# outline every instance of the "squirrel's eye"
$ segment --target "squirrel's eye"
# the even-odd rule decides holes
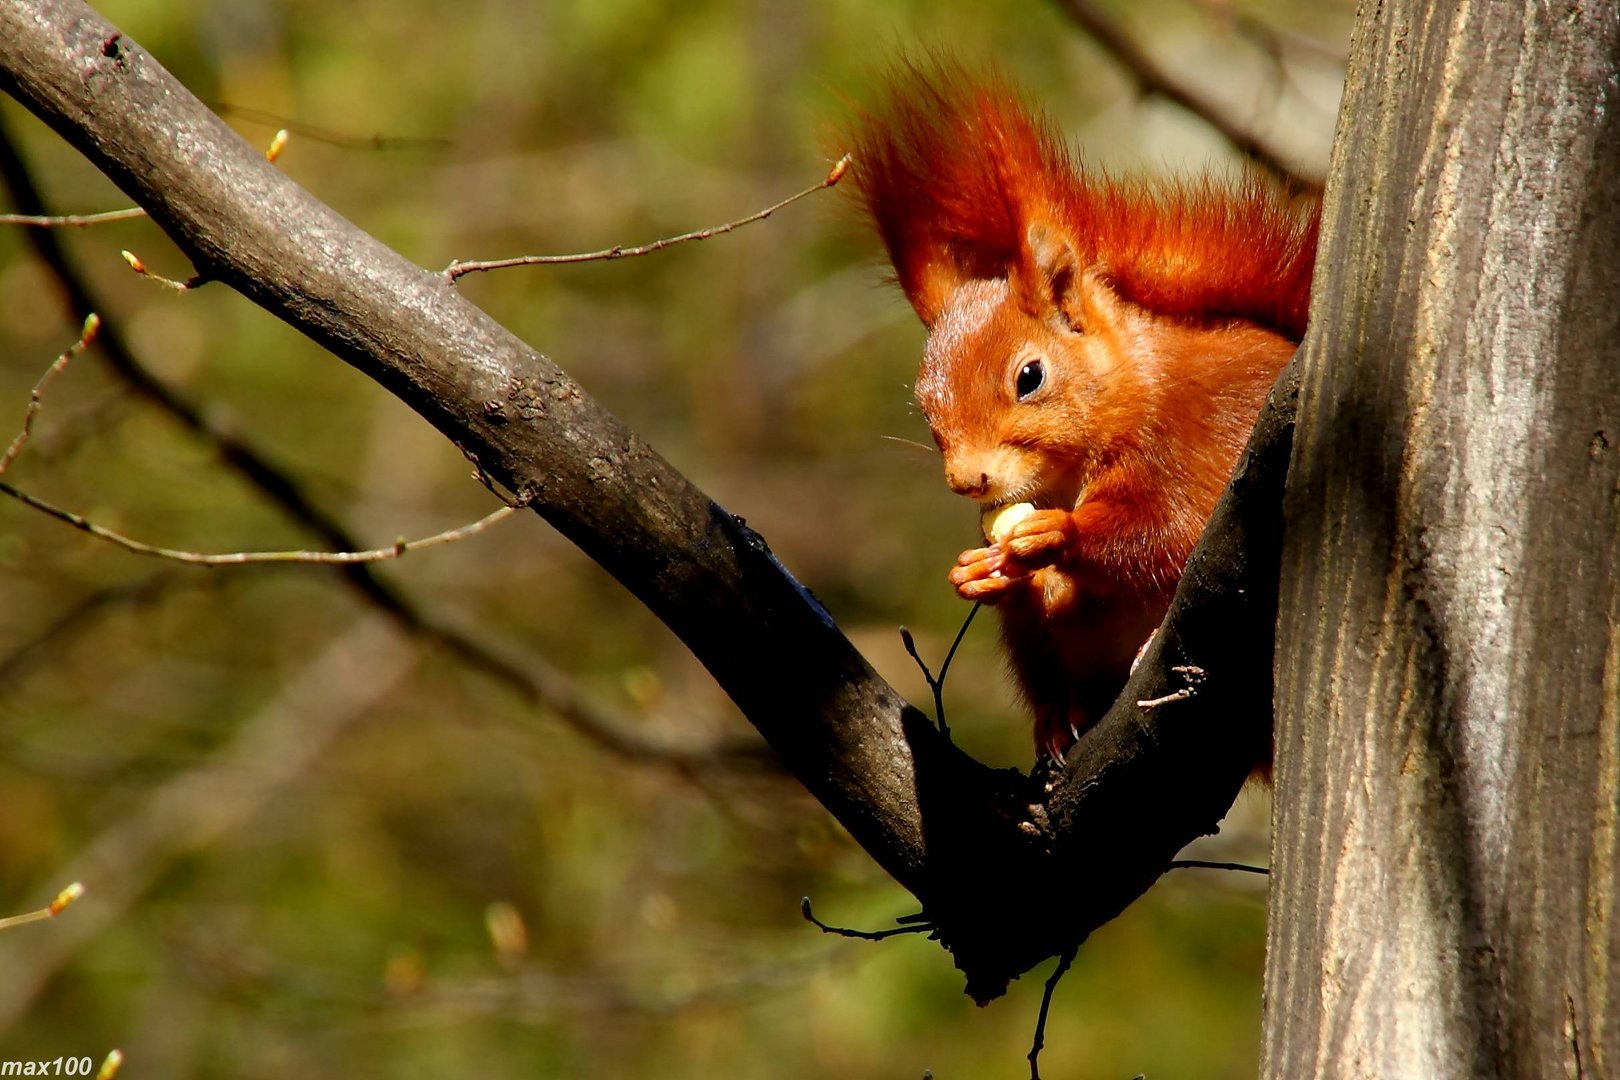
[[[1045,375],[1044,363],[1040,360],[1032,360],[1024,365],[1020,370],[1016,380],[1016,392],[1018,400],[1025,400],[1041,388],[1044,383]]]

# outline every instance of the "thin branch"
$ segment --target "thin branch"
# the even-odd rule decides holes
[[[86,227],[106,223],[147,217],[147,212],[141,207],[130,207],[117,210],[86,214],[52,215],[9,213],[0,214],[0,225],[10,225],[40,227]]]
[[[0,930],[54,918],[84,894],[84,887],[80,882],[75,881],[60,891],[50,903],[41,909],[17,915],[0,918]]]
[[[54,648],[58,648],[91,623],[95,616],[124,604],[141,604],[149,601],[182,581],[182,572],[169,567],[137,582],[112,585],[95,590],[71,604],[47,626],[0,657],[0,686],[11,687]],[[183,580],[195,581],[204,580],[188,574]]]
[[[147,209],[136,206],[116,210],[85,214],[53,215],[38,213],[0,213],[0,225],[12,225],[44,228],[85,227],[114,222],[148,217]],[[279,159],[288,142],[288,129],[282,128],[275,133],[266,152],[266,160],[273,163]],[[137,273],[148,273],[138,258],[126,251],[123,255]],[[179,284],[163,278],[155,278],[160,282],[174,286]]]
[[[1173,692],[1155,698],[1139,700],[1135,703],[1140,708],[1146,709],[1191,699],[1197,691],[1192,687],[1184,687]]]
[[[479,533],[523,508],[528,500],[521,498],[502,507],[475,522],[413,541],[402,538],[386,548],[361,551],[321,552],[302,550],[207,554],[161,547],[134,540],[0,481],[0,491],[35,509],[133,553],[194,565],[217,566],[275,563],[344,564],[375,562],[397,558],[409,551],[461,541]],[[102,322],[93,312],[85,321],[80,338],[54,361],[32,390],[22,429],[0,459],[0,474],[4,473],[21,451],[31,434],[32,424],[42,404],[44,392],[73,356],[83,351],[95,338]]]
[[[92,313],[85,318],[79,338],[58,356],[33,387],[20,431],[0,458],[0,475],[3,475],[21,452],[31,436],[33,422],[42,405],[44,393],[73,357],[84,351],[95,339],[100,329],[101,323],[99,316]]]
[[[949,728],[946,721],[943,700],[943,689],[949,667],[968,629],[982,605],[975,602],[961,625],[942,663],[938,676],[934,675],[918,653],[914,639],[908,628],[901,626],[900,632],[904,648],[918,666],[933,695],[936,720],[941,733],[949,738]]]
[[[1032,1044],[1027,1057],[1030,1067],[1030,1080],[1040,1080],[1038,1065],[1039,1056],[1045,1044],[1045,1034],[1051,1002],[1056,988],[1063,975],[1069,970],[1077,954],[1078,945],[1069,948],[1060,955],[1057,965],[1045,983]]]
[[[1263,52],[1280,61],[1285,52],[1293,52],[1323,66],[1332,67],[1343,73],[1349,58],[1343,48],[1331,45],[1310,35],[1275,25],[1250,12],[1237,10],[1229,0],[1192,0],[1193,4],[1204,11],[1211,19],[1234,28]]]
[[[1053,0],[1060,9],[1065,13],[1130,75],[1142,95],[1161,97],[1200,118],[1242,153],[1287,183],[1309,191],[1320,191],[1322,181],[1300,173],[1285,162],[1282,155],[1261,136],[1233,117],[1219,104],[1183,83],[1154,60],[1107,15],[1090,0]]]
[[[1168,864],[1168,869],[1198,868],[1251,873],[1259,875],[1269,875],[1269,868],[1233,862],[1225,862],[1198,860],[1175,860]]]
[[[92,438],[110,433],[144,403],[121,386],[113,384],[96,390],[95,396],[87,400],[65,404],[53,409],[52,425],[34,433],[27,444],[30,456],[35,462],[52,463],[64,460],[76,453]]]
[[[389,547],[355,551],[329,552],[304,550],[239,552],[209,554],[157,546],[130,538],[23,491],[4,481],[0,481],[0,492],[20,501],[34,509],[132,553],[186,564],[213,567],[275,563],[297,563],[322,565],[370,563],[398,558],[410,551],[456,542],[477,534],[515,513],[523,504],[503,506],[475,522],[415,540],[399,539]]]
[[[120,254],[125,262],[136,274],[147,278],[155,283],[178,293],[188,292],[208,283],[205,275],[197,274],[183,281],[166,277],[148,269],[143,260],[129,250],[121,250]]]
[[[1187,685],[1175,691],[1154,698],[1138,700],[1136,704],[1138,708],[1148,709],[1193,698],[1207,676],[1203,669],[1194,665],[1179,665],[1171,668],[1172,672],[1182,676],[1186,681]]]
[[[863,940],[878,941],[901,935],[921,933],[932,935],[937,929],[922,913],[897,919],[903,926],[877,931],[866,931],[834,926],[823,922],[813,914],[810,898],[806,896],[801,898],[800,907],[803,918],[828,934]]]
[[[785,207],[837,184],[847,171],[852,160],[847,153],[837,161],[821,181],[745,218],[632,247],[618,246],[593,252],[558,255],[534,255],[484,261],[454,261],[441,273],[453,285],[462,275],[521,266],[568,264],[644,256],[684,242],[704,240],[768,218]]]

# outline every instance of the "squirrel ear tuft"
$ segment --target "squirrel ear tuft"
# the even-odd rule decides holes
[[[1076,330],[1084,329],[1070,317],[1079,314],[1079,291],[1083,269],[1073,245],[1061,230],[1045,222],[1034,222],[1025,230],[1023,250],[1013,270],[1016,293],[1026,310],[1038,317],[1057,311],[1069,319]]]
[[[1024,250],[1013,271],[1015,294],[1026,311],[1038,319],[1057,315],[1076,333],[1086,333],[1116,324],[1121,317],[1120,300],[1101,266],[1083,263],[1069,236],[1060,229],[1038,221],[1026,229]]]

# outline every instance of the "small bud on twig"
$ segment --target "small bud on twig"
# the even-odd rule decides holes
[[[0,930],[52,918],[61,913],[85,892],[82,883],[74,882],[61,890],[53,900],[46,907],[25,913],[0,919]]]

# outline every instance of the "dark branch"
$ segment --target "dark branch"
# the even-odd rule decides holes
[[[810,899],[807,895],[801,898],[800,906],[802,917],[825,933],[862,940],[879,941],[895,936],[920,933],[934,935],[935,928],[922,912],[896,920],[903,925],[878,931],[864,931],[827,924],[814,915]]]
[[[1072,964],[1077,954],[1077,946],[1068,949],[1061,954],[1057,964],[1045,983],[1031,1048],[1027,1055],[1030,1067],[1031,1080],[1040,1080],[1038,1065],[1039,1056],[1045,1045],[1045,1034],[1051,1002],[1057,986]]]
[[[1275,613],[1278,492],[1290,445],[1294,383],[1275,393],[1234,486],[1190,565],[1170,616],[1115,707],[1071,753],[1067,770],[1044,789],[1017,772],[990,770],[959,751],[871,670],[812,596],[777,563],[761,537],[706,497],[558,369],[457,294],[443,278],[413,265],[316,201],[234,134],[127,36],[111,57],[100,46],[118,32],[78,0],[41,0],[30,5],[0,4],[0,87],[18,97],[151,213],[205,276],[235,288],[382,384],[432,423],[508,490],[534,492],[534,509],[622,582],[684,641],[803,783],[887,871],[918,897],[980,1002],[1001,994],[1008,980],[1077,943],[1147,889],[1188,841],[1214,830],[1269,740],[1272,625]],[[1169,668],[1191,664],[1209,673],[1193,699],[1146,712],[1135,705],[1181,687]]]
[[[915,641],[909,630],[902,625],[900,632],[905,650],[919,668],[933,696],[936,722],[941,733],[949,738],[949,727],[946,720],[943,698],[945,680],[954,657],[981,606],[976,602],[965,618],[943,660],[937,677],[930,669],[917,650]]]
[[[1183,869],[1187,868],[1202,869],[1212,869],[1248,873],[1260,875],[1269,875],[1269,868],[1240,863],[1202,860],[1174,860],[1169,864],[1168,869]]]

